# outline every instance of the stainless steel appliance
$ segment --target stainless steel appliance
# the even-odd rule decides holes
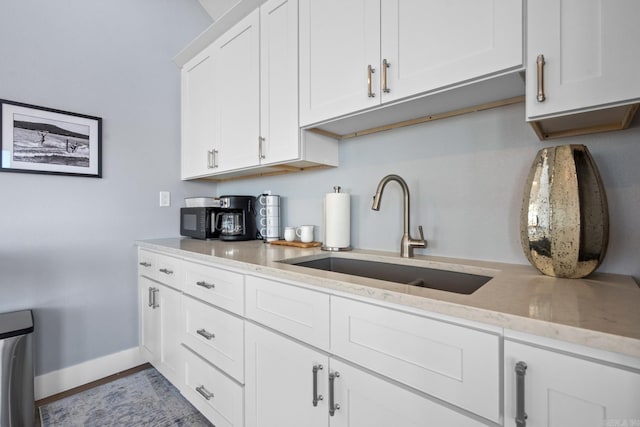
[[[252,196],[237,196],[229,195],[220,197],[220,206],[216,215],[215,226],[219,233],[220,240],[230,241],[247,240],[253,240],[257,238],[256,219],[256,198]]]
[[[0,314],[0,427],[17,427],[34,425],[34,378],[32,346],[32,337],[34,329],[33,316],[31,310],[25,310]]]

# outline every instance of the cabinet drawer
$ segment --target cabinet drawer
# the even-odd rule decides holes
[[[153,278],[164,284],[182,291],[183,281],[182,260],[169,256],[161,254],[155,254],[155,261],[154,276]]]
[[[202,300],[237,314],[243,315],[243,302],[244,298],[243,279],[243,275],[241,274],[218,268],[189,262],[185,262],[185,282],[184,291]]]
[[[182,343],[189,347],[205,359],[240,382],[244,382],[244,367],[243,363],[244,347],[244,327],[243,320],[222,311],[216,308],[187,296],[182,295],[182,313],[183,318],[182,329]]]
[[[145,276],[150,278],[154,278],[154,274],[156,263],[155,253],[140,249],[139,248],[138,255],[138,275]]]
[[[242,387],[210,365],[205,361],[187,349],[183,347],[182,351],[183,355],[184,379],[181,392],[190,402],[217,427],[243,427],[243,392]]]
[[[497,422],[500,418],[500,336],[414,315],[332,296],[331,347],[333,353],[429,394]]]
[[[329,349],[329,295],[288,285],[283,283],[247,275],[246,280],[246,317],[307,343],[323,349]]]

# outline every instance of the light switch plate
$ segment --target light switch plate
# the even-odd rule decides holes
[[[169,207],[170,205],[170,192],[168,191],[160,191],[159,196],[159,206],[162,207]]]

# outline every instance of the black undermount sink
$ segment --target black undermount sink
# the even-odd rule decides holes
[[[324,258],[298,262],[283,261],[293,265],[358,276],[406,284],[412,286],[441,290],[461,294],[471,294],[488,282],[493,277],[421,267],[381,262],[328,256]]]

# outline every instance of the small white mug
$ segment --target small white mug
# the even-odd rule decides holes
[[[314,227],[313,225],[305,225],[298,227],[296,230],[296,234],[300,239],[303,243],[308,243],[313,241],[313,237]]]
[[[294,227],[285,227],[284,234],[284,239],[289,242],[291,242],[295,240],[296,235],[296,231]]]

